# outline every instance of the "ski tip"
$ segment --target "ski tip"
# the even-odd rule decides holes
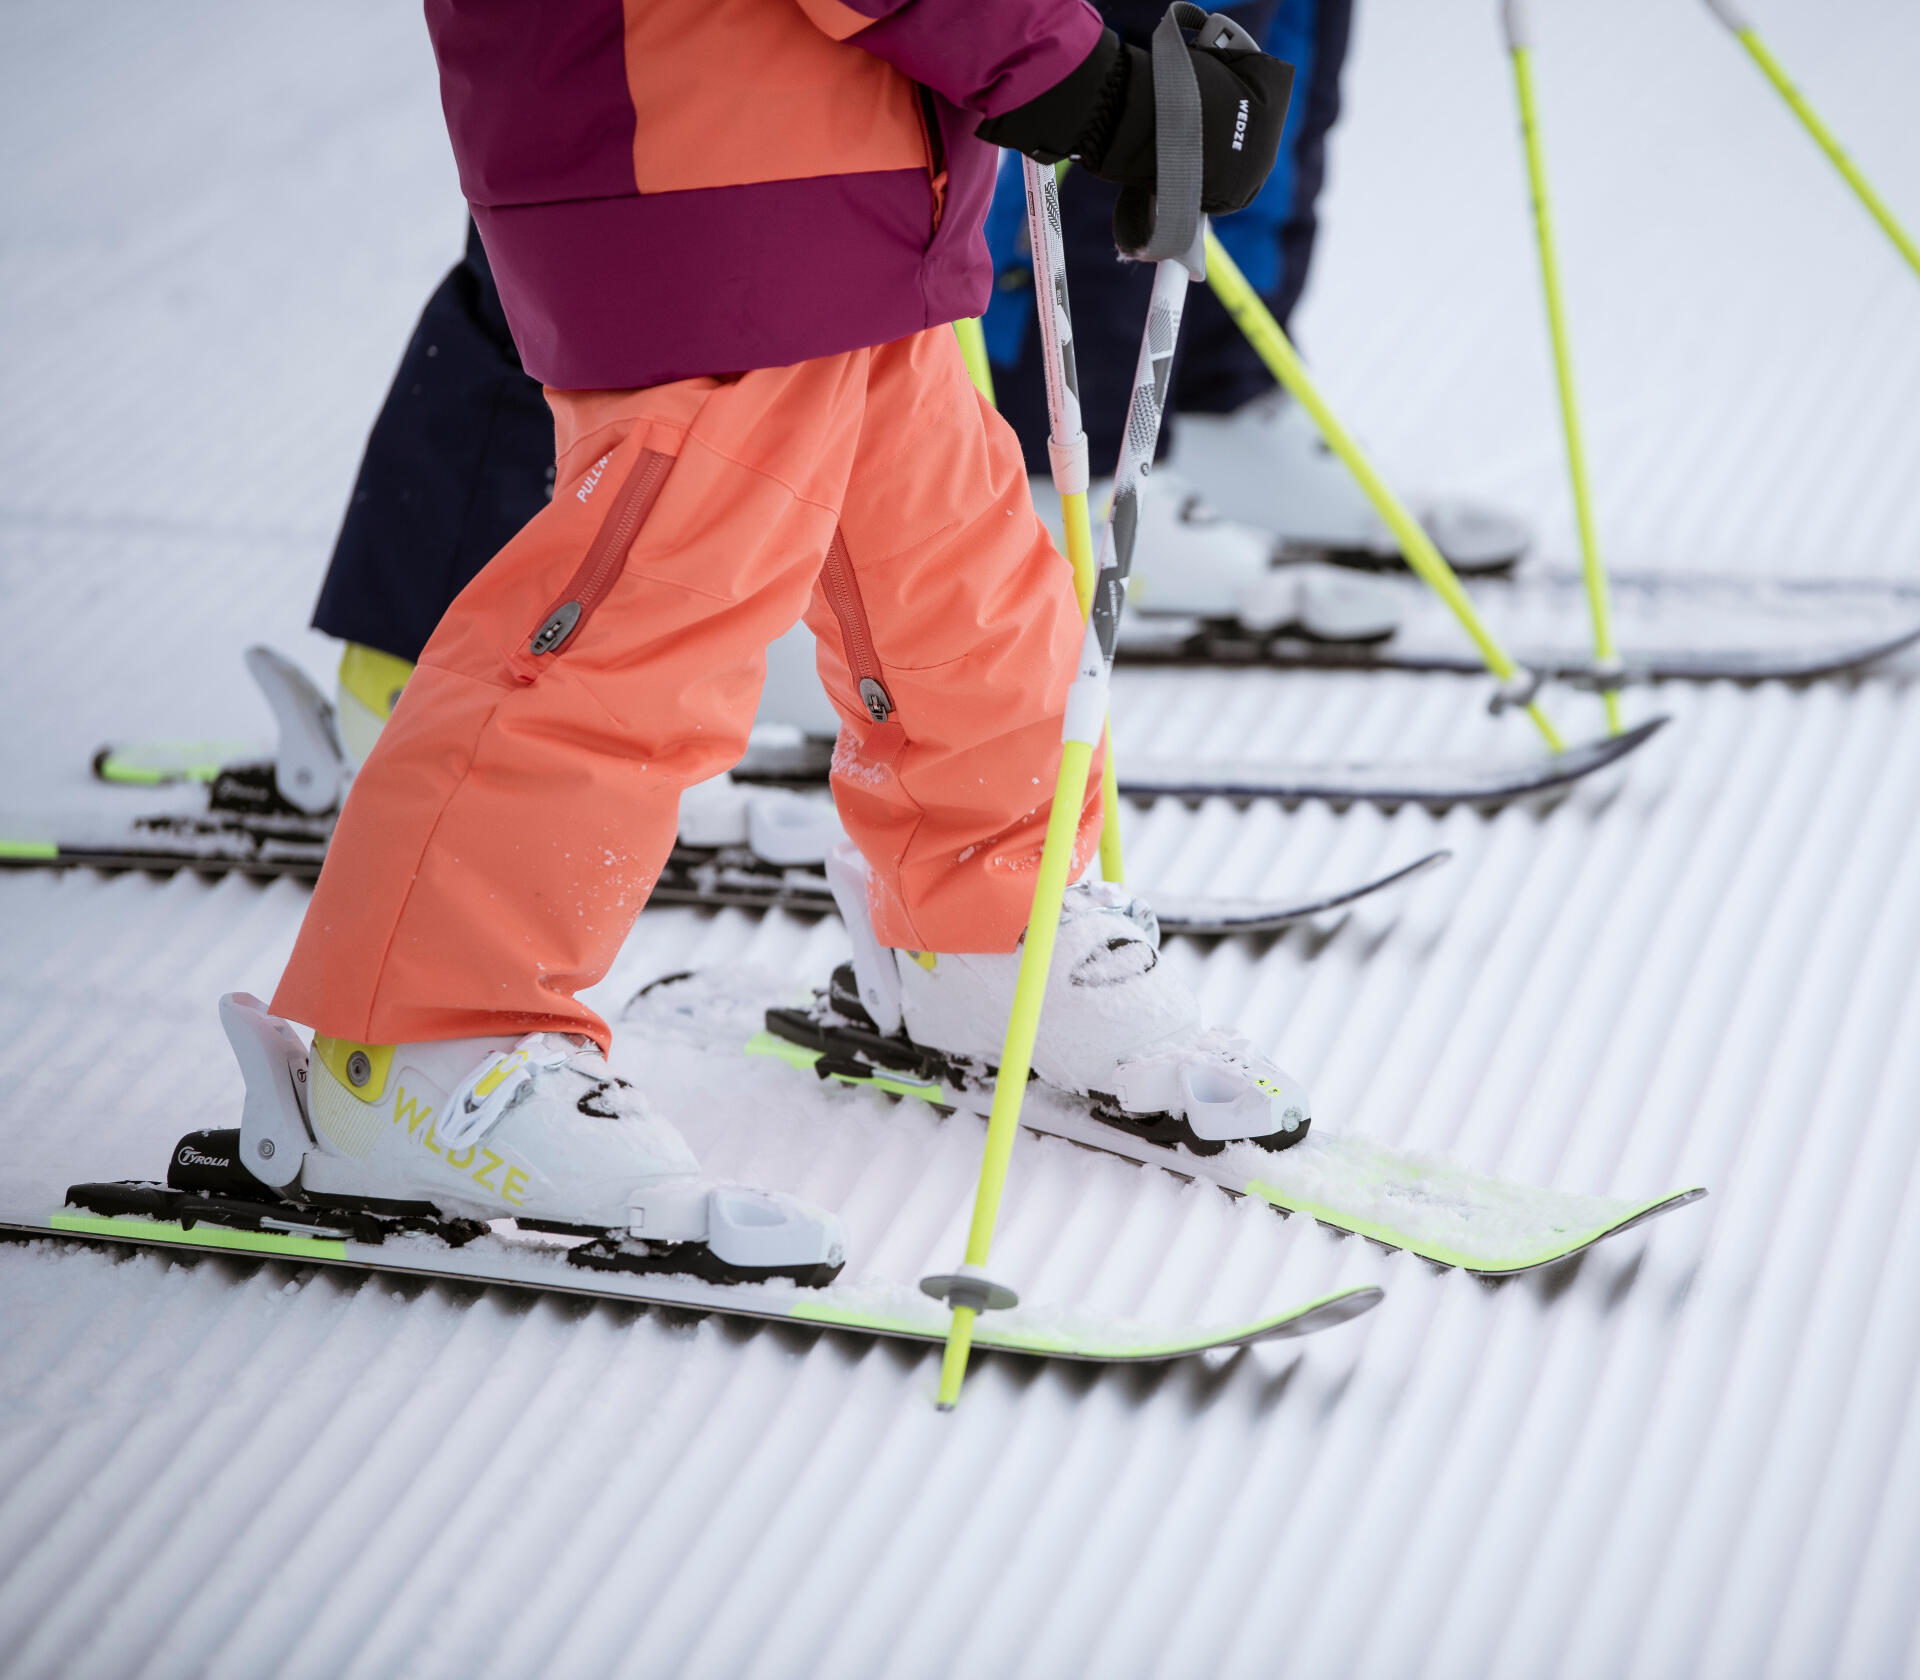
[[[1613,762],[1635,750],[1653,737],[1671,721],[1670,714],[1659,714],[1617,734],[1601,738],[1593,744],[1603,762]]]
[[[1913,627],[1875,647],[1851,669],[1857,669],[1864,665],[1876,663],[1920,643],[1920,622]]]
[[[1544,791],[1574,781],[1617,762],[1644,745],[1671,721],[1669,714],[1660,714],[1618,734],[1601,736],[1568,748],[1548,760],[1548,771],[1534,791]]]
[[[1495,1280],[1520,1276],[1582,1255],[1600,1243],[1621,1235],[1662,1215],[1704,1199],[1708,1193],[1706,1187],[1694,1186],[1646,1202],[1614,1223],[1595,1230],[1555,1251],[1504,1267],[1466,1264],[1462,1267],[1474,1276]]]
[[[1385,1299],[1385,1291],[1377,1285],[1362,1285],[1333,1294],[1280,1321],[1258,1339],[1289,1339],[1311,1334],[1349,1322],[1374,1309]]]
[[[1704,1199],[1709,1194],[1705,1187],[1693,1186],[1659,1199],[1643,1207],[1608,1231],[1607,1236],[1619,1235],[1661,1215]]]

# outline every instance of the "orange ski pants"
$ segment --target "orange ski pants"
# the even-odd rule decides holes
[[[674,845],[681,790],[733,766],[744,752],[764,675],[764,647],[803,614],[819,642],[818,671],[843,723],[831,783],[842,822],[872,867],[872,908],[881,941],[901,948],[964,952],[1013,950],[1024,927],[1059,757],[1062,714],[1082,635],[1070,571],[1034,513],[1013,432],[969,384],[952,330],[941,326],[896,342],[779,368],[624,392],[553,392],[558,462],[555,497],[453,602],[351,790],[273,1008],[328,1035],[378,1044],[558,1029],[609,1043],[607,1026],[575,994],[604,976]],[[1076,872],[1099,840],[1099,775],[1084,795]]]

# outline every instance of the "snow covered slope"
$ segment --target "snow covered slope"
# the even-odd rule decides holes
[[[957,1414],[933,1413],[934,1360],[864,1340],[289,1268],[0,1245],[0,1673],[24,1675],[1033,1675],[1881,1675],[1914,1669],[1920,1537],[1920,972],[1920,694],[1900,671],[1851,686],[1667,689],[1634,700],[1677,721],[1624,771],[1547,809],[1498,815],[1162,808],[1133,814],[1136,867],[1186,891],[1254,892],[1278,870],[1448,845],[1455,861],[1403,895],[1273,941],[1173,946],[1220,1014],[1309,1080],[1320,1121],[1568,1188],[1631,1193],[1702,1181],[1711,1198],[1551,1274],[1493,1288],[1052,1144],[1016,1154],[1010,1257],[1064,1289],[1196,1301],[1266,1246],[1278,1286],[1380,1281],[1387,1305],[1351,1328],[1212,1364],[1106,1374],[983,1358]],[[460,212],[418,14],[345,0],[323,8],[14,5],[1,14],[0,589],[11,631],[0,687],[9,804],[78,791],[94,744],[125,733],[256,733],[239,651],[266,638],[327,669],[303,625],[364,432],[422,297],[459,248]],[[1643,0],[1585,9],[1547,0],[1537,65],[1607,546],[1620,564],[1911,576],[1920,568],[1920,291],[1702,8]],[[1543,520],[1550,557],[1572,552],[1508,86],[1489,8],[1462,0],[1363,0],[1319,272],[1301,333],[1336,400],[1411,482],[1505,495]],[[0,873],[0,1159],[8,1191],[157,1170],[178,1130],[233,1114],[239,1090],[211,1005],[225,988],[270,989],[305,903],[292,884]],[[1115,693],[1118,741],[1301,758],[1473,750],[1522,726],[1485,717],[1482,685],[1437,678],[1130,673]],[[1799,9],[1757,0],[1761,26],[1891,201],[1920,223],[1920,160],[1907,121],[1920,19],[1885,0]],[[976,1131],[859,1099],[871,1154],[828,1192],[901,1207],[901,1233],[955,1253]],[[694,963],[817,976],[842,950],[837,924],[662,911],[645,920],[601,998]],[[1557,710],[1591,731],[1594,703],[1561,694]],[[724,1132],[676,1082],[688,1123]]]

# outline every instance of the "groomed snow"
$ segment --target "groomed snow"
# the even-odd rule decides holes
[[[1563,1268],[1495,1287],[1048,1139],[1021,1142],[998,1264],[1057,1297],[1154,1312],[1375,1281],[1389,1300],[1358,1324],[1219,1360],[1109,1373],[984,1357],[952,1416],[933,1412],[934,1356],[857,1337],[287,1266],[0,1244],[0,1673],[35,1675],[1866,1675],[1920,1665],[1920,1302],[1919,702],[1904,667],[1850,685],[1662,687],[1628,708],[1675,722],[1625,766],[1546,809],[1499,813],[1164,806],[1131,814],[1134,869],[1189,896],[1349,879],[1444,845],[1454,860],[1404,889],[1274,940],[1169,945],[1212,1011],[1309,1083],[1319,1125],[1573,1192],[1628,1198],[1699,1182],[1712,1194]],[[422,298],[458,250],[462,218],[418,12],[372,4],[87,8],[28,0],[1,12],[0,587],[10,631],[0,687],[10,808],[85,796],[87,756],[109,738],[260,732],[239,656],[260,639],[330,676],[326,645],[303,628],[364,433]],[[1920,289],[1702,5],[1625,0],[1608,8],[1538,5],[1537,71],[1604,544],[1623,568],[1914,580],[1920,568]],[[1474,0],[1364,0],[1303,340],[1336,403],[1409,485],[1496,495],[1540,521],[1548,561],[1574,557],[1509,87],[1491,8]],[[45,1201],[71,1180],[154,1174],[178,1131],[234,1115],[239,1086],[212,1010],[221,990],[270,991],[306,901],[292,882],[0,873],[0,1186]],[[896,1277],[957,1254],[978,1125],[859,1095],[837,1104],[771,1064],[728,1070],[750,1113],[716,1109],[684,1044],[649,1055],[620,1050],[729,1171],[756,1157],[804,1192],[857,1210],[875,1268]],[[1116,739],[1155,759],[1481,757],[1525,745],[1470,679],[1149,671],[1116,688]],[[1920,224],[1920,155],[1910,137],[1920,18],[1887,0],[1753,1],[1760,28],[1908,225]],[[834,921],[651,913],[598,996],[609,1012],[658,974],[713,964],[805,986],[845,953]],[[1592,700],[1553,694],[1573,734],[1599,727]]]

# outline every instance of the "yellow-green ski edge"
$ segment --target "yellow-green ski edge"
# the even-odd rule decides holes
[[[1613,1221],[1595,1226],[1499,1265],[1492,1265],[1440,1244],[1413,1244],[1385,1228],[1338,1212],[1302,1198],[1290,1197],[1277,1188],[1255,1179],[1246,1185],[1244,1193],[1288,1213],[1301,1213],[1333,1229],[1363,1237],[1390,1249],[1406,1251],[1439,1265],[1458,1268],[1477,1276],[1493,1278],[1518,1275],[1562,1260],[1654,1217],[1703,1198],[1707,1193],[1703,1187],[1694,1187],[1648,1199]]]
[[[128,1216],[112,1217],[67,1212],[63,1209],[50,1214],[47,1225],[55,1233],[141,1243],[156,1243],[199,1250],[237,1251],[267,1256],[344,1263],[350,1259],[348,1245],[344,1240],[311,1238],[282,1233],[248,1232],[212,1224],[197,1224],[190,1229],[174,1222]]]
[[[1402,1234],[1302,1198],[1290,1197],[1276,1187],[1255,1179],[1237,1187],[1209,1177],[1205,1180],[1228,1192],[1263,1201],[1284,1213],[1302,1213],[1329,1228],[1362,1237],[1391,1250],[1408,1252],[1434,1263],[1490,1278],[1514,1276],[1554,1263],[1655,1217],[1706,1197],[1706,1188],[1697,1186],[1656,1196],[1634,1205],[1618,1218],[1496,1265],[1439,1244],[1408,1241]],[[945,1110],[954,1107],[939,1085],[888,1076],[834,1072],[828,1076],[849,1087],[877,1089],[897,1097],[913,1098]],[[771,1055],[802,1071],[815,1071],[822,1054],[763,1030],[749,1038],[744,1047],[748,1055]],[[1165,1168],[1191,1177],[1173,1158]],[[1144,1164],[1137,1157],[1114,1151],[1117,1158]],[[1050,1136],[1044,1128],[1029,1128]]]
[[[1110,1363],[1158,1362],[1261,1341],[1295,1337],[1332,1327],[1364,1314],[1385,1298],[1379,1287],[1365,1284],[1337,1291],[1273,1315],[1232,1326],[1219,1326],[1178,1340],[1137,1344],[1085,1342],[1076,1344],[1038,1332],[1022,1332],[992,1320],[976,1327],[972,1340],[975,1347],[1055,1359]],[[789,1316],[833,1328],[862,1329],[936,1344],[945,1341],[944,1329],[935,1333],[880,1315],[855,1314],[802,1300]]]
[[[28,1238],[63,1237],[131,1246],[320,1263],[349,1269],[532,1292],[566,1293],[683,1311],[704,1312],[860,1334],[875,1334],[937,1347],[945,1341],[946,1325],[937,1318],[923,1324],[799,1294],[757,1298],[728,1297],[726,1286],[680,1280],[691,1288],[673,1289],[671,1274],[661,1274],[663,1288],[609,1286],[608,1274],[561,1272],[535,1279],[484,1271],[410,1264],[375,1245],[266,1232],[249,1232],[200,1221],[190,1228],[176,1222],[138,1216],[101,1216],[60,1209],[49,1214],[44,1224],[0,1219],[0,1230]],[[1161,1362],[1265,1340],[1295,1338],[1349,1321],[1374,1307],[1384,1296],[1378,1286],[1362,1285],[1333,1292],[1257,1319],[1196,1329],[1190,1336],[1141,1343],[1082,1341],[992,1323],[975,1336],[976,1344],[999,1352],[1100,1364]]]

